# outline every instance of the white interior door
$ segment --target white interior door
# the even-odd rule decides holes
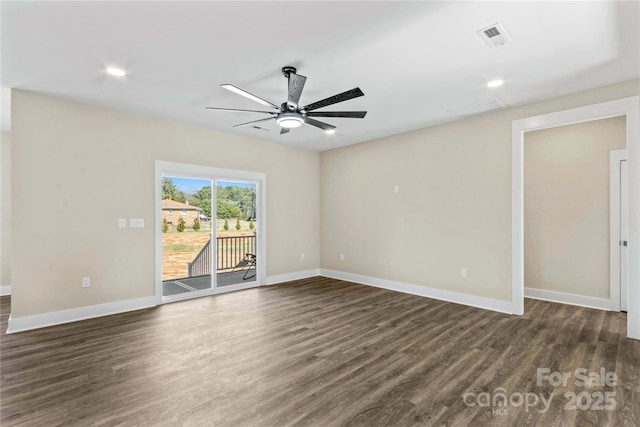
[[[628,172],[627,149],[621,150],[611,150],[610,155],[610,295],[611,311],[627,311],[628,303]]]
[[[621,150],[611,150],[610,155],[610,297],[611,311],[627,311],[628,305],[628,172],[627,149]]]
[[[627,311],[628,287],[628,220],[627,216],[628,212],[628,179],[627,170],[628,164],[627,160],[621,160],[619,164],[620,168],[620,305],[621,311]]]

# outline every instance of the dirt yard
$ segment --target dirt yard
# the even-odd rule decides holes
[[[162,276],[163,280],[167,280],[177,278],[183,278],[188,276],[188,267],[187,263],[192,261],[197,254],[204,246],[210,238],[210,232],[187,232],[181,233],[176,232],[172,233],[163,233]]]
[[[191,262],[208,241],[210,237],[210,232],[206,231],[192,232],[175,232],[163,233],[162,276],[162,280],[167,280],[179,278],[183,278],[188,276],[188,263]],[[253,235],[252,231],[217,231],[217,237],[248,235]]]

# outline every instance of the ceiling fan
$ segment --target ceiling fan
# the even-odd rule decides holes
[[[224,84],[220,87],[245,97],[270,108],[270,111],[233,109],[210,107],[205,109],[216,111],[262,113],[269,114],[270,117],[239,124],[233,127],[254,125],[254,128],[267,130],[253,124],[274,119],[281,128],[280,134],[288,133],[290,129],[299,127],[305,123],[319,128],[328,133],[332,133],[336,127],[330,124],[315,119],[312,117],[364,118],[367,111],[313,111],[321,108],[365,95],[358,87],[304,106],[299,106],[299,100],[307,78],[296,73],[296,67],[286,66],[281,69],[283,74],[288,81],[288,96],[287,101],[278,106],[230,84]]]

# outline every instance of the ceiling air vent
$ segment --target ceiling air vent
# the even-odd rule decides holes
[[[484,41],[492,48],[503,45],[511,41],[511,39],[499,22],[478,31],[477,32]]]
[[[478,103],[450,109],[448,111],[456,115],[463,117],[467,117],[483,113],[505,109],[507,105],[502,101],[497,98],[496,99],[487,103]]]

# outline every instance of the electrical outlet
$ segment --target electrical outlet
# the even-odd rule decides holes
[[[90,287],[91,285],[91,278],[89,277],[83,277],[82,280],[82,287],[85,288]]]
[[[395,185],[394,188],[394,193],[396,193],[396,194],[400,192],[399,185]]]
[[[306,254],[302,253],[300,255],[300,261],[304,261],[305,257],[305,255]]]
[[[460,273],[460,277],[463,278],[468,278],[468,269],[466,268],[461,268]]]
[[[340,261],[344,261],[345,257],[344,258],[344,254],[340,254],[339,257]]]

